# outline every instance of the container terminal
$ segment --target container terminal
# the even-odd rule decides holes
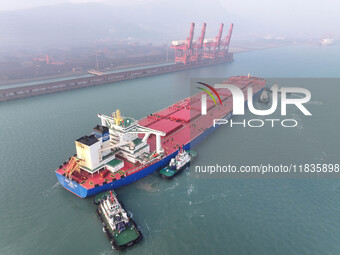
[[[171,47],[175,52],[175,63],[166,65],[158,65],[150,67],[143,67],[136,69],[110,73],[106,73],[93,69],[89,70],[91,77],[73,78],[65,80],[56,81],[34,85],[12,87],[8,87],[4,89],[0,89],[0,102],[29,97],[65,91],[117,82],[126,80],[139,78],[189,69],[224,63],[233,61],[233,53],[229,52],[229,46],[233,29],[233,24],[230,25],[229,30],[225,38],[222,37],[225,24],[221,23],[217,36],[212,39],[205,39],[206,23],[203,24],[200,36],[197,40],[193,40],[194,37],[195,23],[192,23],[190,28],[189,37],[184,40],[172,41]]]

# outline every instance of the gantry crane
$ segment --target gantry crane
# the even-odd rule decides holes
[[[206,29],[206,23],[203,23],[201,34],[198,40],[193,46],[194,50],[192,58],[192,62],[193,62],[197,63],[201,61],[203,57],[203,45]]]
[[[228,34],[227,35],[224,42],[223,41],[223,46],[220,52],[220,57],[225,58],[227,58],[228,57],[229,47],[230,42],[232,34],[234,24],[232,23],[231,23]]]
[[[222,22],[220,26],[219,32],[215,39],[206,39],[204,42],[204,58],[207,59],[211,59],[215,60],[219,54],[219,53],[221,46],[221,41],[223,30],[224,25]]]
[[[185,41],[173,41],[171,47],[175,49],[175,63],[179,63],[188,64],[190,61],[193,54],[193,39],[194,33],[195,23],[192,22],[191,25],[189,36]]]

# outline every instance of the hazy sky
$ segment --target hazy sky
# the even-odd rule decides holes
[[[231,22],[236,23],[232,40],[252,40],[269,36],[283,37],[290,39],[319,39],[330,36],[340,40],[340,17],[339,13],[340,5],[340,0],[325,0],[321,1],[309,0],[0,0],[0,18],[0,45],[26,44],[30,42],[35,45],[68,42],[75,44],[81,42],[87,43],[114,39],[120,40],[128,38],[146,42],[168,43],[172,40],[181,40],[187,36],[191,22],[196,22],[195,38],[197,38],[203,22],[208,22],[206,37],[215,37],[217,33],[220,22],[224,22],[227,28]],[[47,5],[50,7],[42,8],[33,8]],[[98,3],[96,5],[84,3]]]
[[[325,19],[329,16],[334,17],[340,8],[340,4],[338,0],[325,0],[321,1],[311,0],[219,0],[221,4],[222,4],[231,12],[259,17],[263,14],[271,14],[271,17],[283,16],[288,19],[291,17],[308,16],[312,14],[314,18],[320,18]],[[148,2],[169,2],[166,0],[9,0],[0,0],[0,10],[11,10],[28,8],[47,5],[51,5],[63,3],[102,3],[110,5],[127,5],[142,4]],[[191,1],[196,5],[202,0],[193,1],[191,0],[186,1]],[[313,15],[318,14],[318,17]]]
[[[325,34],[332,34],[338,37],[340,32],[340,15],[339,17],[340,4],[340,0],[325,0],[321,1],[315,0],[220,0],[220,3],[227,9],[234,13],[245,16],[263,23],[272,24],[277,26],[278,30],[282,29],[287,30],[291,29],[295,33],[304,34],[305,30],[313,30],[317,33],[323,30]]]
[[[40,6],[51,5],[59,4],[64,3],[102,3],[110,5],[129,5],[137,3],[152,2],[157,0],[9,0],[0,0],[0,10],[11,10],[22,9]]]
[[[340,0],[325,0],[321,1],[311,0],[219,0],[221,5],[230,13],[256,20],[258,22],[266,24],[276,24],[280,28],[287,30],[291,27],[292,29],[296,28],[302,31],[296,31],[302,33],[313,26],[317,30],[323,30],[327,32],[335,33],[339,29],[340,23],[339,13],[340,7]],[[169,0],[0,0],[0,10],[11,10],[22,9],[46,5],[51,5],[63,3],[101,3],[109,5],[131,5],[133,8],[139,4],[156,2],[154,3],[169,2]],[[183,0],[186,2],[191,2],[193,6],[198,5],[204,1],[206,4],[208,0]],[[186,15],[192,15],[189,10]]]

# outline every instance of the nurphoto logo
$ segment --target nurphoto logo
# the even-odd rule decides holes
[[[310,91],[304,88],[294,87],[280,87],[281,103],[281,116],[287,116],[287,105],[295,105],[304,115],[308,116],[312,115],[303,104],[309,102],[311,98],[311,94]],[[245,99],[243,91],[237,86],[230,84],[215,84],[213,87],[205,83],[198,82],[210,89],[215,94],[219,100],[220,105],[222,105],[221,99],[216,89],[228,89],[231,93],[233,101],[233,115],[244,115],[245,109]],[[251,119],[247,121],[245,119],[241,122],[235,122],[227,120],[232,116],[228,115],[228,118],[218,119],[214,119],[213,126],[222,125],[229,123],[231,127],[238,125],[253,127],[261,127],[265,125],[265,123],[271,123],[271,127],[274,127],[276,122],[280,122],[282,127],[296,127],[298,124],[295,119]],[[262,110],[255,109],[253,101],[253,87],[247,87],[247,106],[251,113],[258,116],[267,116],[273,114],[277,109],[278,105],[279,91],[278,87],[271,87],[272,95],[272,103],[270,109]],[[213,95],[209,90],[197,87],[206,92],[201,95],[201,115],[207,115],[207,94],[211,97],[216,105],[218,105]],[[301,98],[287,98],[287,95],[292,93],[304,94]]]

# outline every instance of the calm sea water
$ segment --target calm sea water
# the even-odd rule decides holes
[[[95,212],[91,199],[81,199],[64,190],[58,183],[53,170],[75,152],[74,140],[90,132],[99,121],[97,113],[109,114],[118,107],[124,114],[138,119],[167,106],[189,95],[190,77],[225,77],[250,73],[265,77],[340,77],[339,45],[329,47],[299,46],[265,50],[237,54],[233,63],[225,64],[101,86],[9,102],[0,103],[0,153],[1,157],[0,214],[0,254],[119,254],[112,250]],[[122,253],[132,254],[340,254],[340,179],[284,179],[248,178],[240,179],[194,178],[191,169],[171,181],[165,181],[155,174],[117,191],[122,201],[142,230],[144,237],[143,242]],[[339,103],[334,94],[339,94],[340,88],[320,89],[321,84],[311,84],[312,101],[308,107],[313,113],[313,118],[299,118],[299,127],[286,133],[279,129],[254,131],[222,127],[196,148],[199,158],[195,164],[205,164],[223,157],[234,162],[258,162],[262,160],[279,163],[281,159],[286,162],[298,160],[325,162],[338,160],[339,152]],[[326,110],[334,113],[326,115]]]

